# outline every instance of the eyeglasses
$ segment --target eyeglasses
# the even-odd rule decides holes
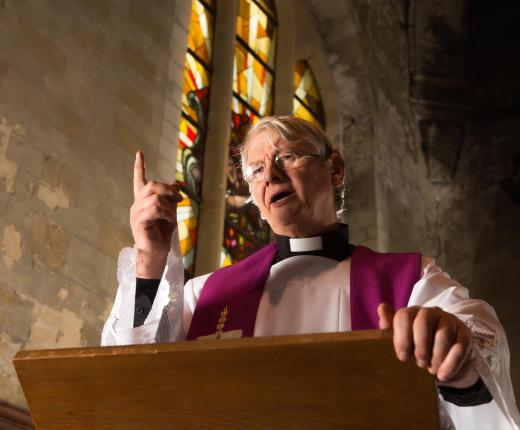
[[[304,154],[291,150],[286,150],[279,153],[274,157],[273,163],[281,170],[286,172],[300,166],[303,159],[308,158],[321,158],[321,155],[317,154]],[[265,180],[266,172],[266,166],[264,162],[260,162],[253,164],[246,167],[244,173],[244,179],[249,183],[261,182],[261,181]]]

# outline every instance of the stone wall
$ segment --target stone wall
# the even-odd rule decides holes
[[[116,283],[115,272],[117,255],[121,247],[132,243],[128,222],[128,209],[132,200],[132,169],[135,150],[144,149],[150,177],[172,180],[174,175],[184,57],[191,2],[186,0],[123,1],[119,0],[55,1],[5,0],[0,3],[0,276],[0,398],[19,404],[25,403],[10,362],[12,356],[18,349],[31,349],[98,345],[101,327],[113,301]]]
[[[366,178],[356,175],[350,191],[352,203],[371,195],[373,187],[375,198],[365,206],[377,212],[377,247],[382,250],[419,250],[434,257],[455,278],[468,287],[473,297],[485,299],[494,307],[507,332],[511,351],[512,377],[518,398],[520,390],[520,341],[516,334],[520,326],[519,309],[517,297],[519,268],[514,259],[520,245],[518,179],[520,144],[518,133],[520,128],[518,72],[520,68],[517,54],[518,14],[513,2],[498,6],[484,1],[471,2],[469,8],[465,1],[392,1],[382,2],[342,1],[326,7],[320,2],[310,0],[325,40],[335,81],[342,98],[342,115],[355,108],[353,125],[366,124],[366,128],[358,129],[357,139],[347,132],[345,157],[351,172],[366,171]],[[355,226],[359,219],[347,215],[347,220]]]

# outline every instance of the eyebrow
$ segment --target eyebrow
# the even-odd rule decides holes
[[[292,150],[294,151],[298,149],[297,147],[297,143],[295,142],[289,142],[285,141],[288,145],[287,147],[279,148],[273,145],[274,149],[273,154],[274,157],[281,152],[285,150]],[[248,166],[260,163],[264,163],[264,160],[260,160],[256,161],[253,161],[249,162],[249,160],[246,164],[246,166]]]

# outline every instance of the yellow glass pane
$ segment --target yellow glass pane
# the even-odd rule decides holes
[[[186,179],[185,175],[187,160],[186,148],[193,148],[195,145],[199,136],[199,130],[183,117],[181,119],[179,126],[179,133],[176,166],[176,181],[182,184],[186,184]]]
[[[257,0],[257,1],[262,7],[264,9],[274,18],[276,18],[276,12],[275,5],[273,0]]]
[[[214,18],[211,12],[198,0],[192,0],[192,7],[188,44],[188,48],[195,52],[208,66],[211,62],[212,46],[212,40],[214,24]]]
[[[304,106],[295,98],[293,100],[293,114],[294,116],[305,120],[311,123],[320,128],[322,128],[322,124],[312,115],[308,109]]]
[[[183,199],[179,204],[177,208],[178,229],[180,242],[181,252],[183,259],[183,265],[188,270],[193,271],[195,252],[197,229],[197,225],[198,209],[196,204],[190,200],[188,196],[185,193],[181,192]]]
[[[201,107],[197,96],[197,91],[198,91],[209,86],[209,82],[210,76],[208,71],[191,55],[187,52],[185,62],[184,77],[182,103],[182,110],[194,120],[194,121],[199,122],[199,114],[198,109]]]
[[[322,128],[325,126],[325,120],[321,98],[314,76],[310,67],[305,59],[296,63],[294,74],[294,79],[295,95],[302,101],[305,106],[306,110],[311,112]],[[294,103],[300,109],[300,103],[295,100]],[[296,106],[293,113],[299,117]]]
[[[276,28],[275,24],[262,9],[259,8],[256,3],[251,0],[239,0],[239,7],[237,21],[237,34],[269,67],[274,68],[275,48],[274,40],[276,36]]]
[[[273,77],[270,72],[237,42],[235,54],[233,89],[244,100],[248,103],[262,116],[270,115],[272,111],[272,103],[273,105],[272,95]]]
[[[221,252],[220,263],[220,267],[224,267],[228,266],[232,264],[232,259],[228,252],[226,251],[225,247],[222,247]]]

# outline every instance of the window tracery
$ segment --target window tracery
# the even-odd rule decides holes
[[[273,0],[239,0],[234,61],[231,133],[229,150],[224,239],[221,255],[221,267],[243,259],[267,243],[269,239],[269,226],[260,217],[257,209],[249,200],[249,189],[242,176],[238,148],[248,128],[261,117],[272,114],[273,106],[273,86],[275,74],[274,65],[276,38],[276,12]]]
[[[178,204],[177,215],[181,250],[185,269],[193,273],[194,268],[197,238],[197,229],[200,205],[202,200],[201,195],[203,168],[204,144],[206,136],[209,88],[211,74],[212,52],[216,0],[193,0],[192,4],[188,44],[185,60],[181,118],[179,126],[178,146],[176,168],[176,180],[181,186],[181,193],[184,199]]]

